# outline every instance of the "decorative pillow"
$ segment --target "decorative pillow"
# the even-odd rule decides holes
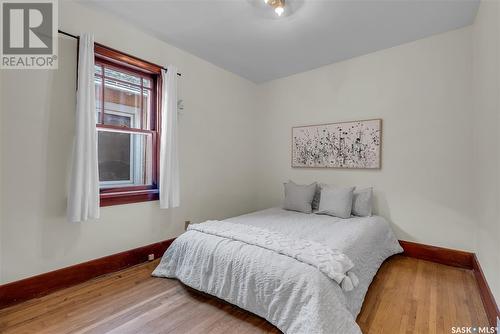
[[[352,206],[353,202],[353,195],[354,187],[337,187],[325,186],[321,188],[321,195],[318,214],[324,214],[333,216],[341,218],[349,218],[351,215]]]
[[[317,183],[317,186],[315,194],[313,200],[312,204],[312,208],[313,212],[319,210],[320,199],[321,197],[321,191],[322,187],[335,187],[335,185],[331,184],[321,183]]]
[[[370,186],[370,188],[360,189],[356,188],[356,189],[353,193],[353,198],[352,211],[352,215],[364,217],[372,215],[373,201],[373,190]]]
[[[292,181],[288,181],[290,182],[284,183],[285,201],[284,199],[284,209],[293,211],[297,211],[305,213],[312,213],[312,208],[311,204],[316,190],[317,184],[313,183],[309,185],[298,185]]]

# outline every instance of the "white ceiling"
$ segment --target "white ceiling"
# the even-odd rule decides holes
[[[224,0],[145,1],[136,0],[90,1],[83,2],[112,13],[171,44],[252,81],[259,83],[293,74],[443,32],[466,26],[473,22],[480,0],[335,0],[287,0],[286,16],[279,18],[265,5],[263,0]]]

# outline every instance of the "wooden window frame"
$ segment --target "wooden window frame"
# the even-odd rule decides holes
[[[94,47],[95,59],[96,65],[102,64],[109,68],[114,68],[120,71],[136,75],[140,72],[141,77],[148,77],[151,81],[152,102],[150,130],[134,128],[126,128],[119,126],[103,124],[103,118],[96,124],[96,128],[120,131],[124,130],[128,133],[148,134],[152,135],[152,184],[145,186],[113,187],[100,189],[100,207],[159,200],[159,163],[160,145],[161,113],[161,67],[151,63],[96,43]],[[104,117],[104,103],[102,109],[101,116]],[[141,83],[141,95],[143,87]],[[104,79],[103,81],[103,92],[104,90]],[[143,99],[141,96],[141,105]]]

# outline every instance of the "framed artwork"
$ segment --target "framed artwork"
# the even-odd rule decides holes
[[[292,167],[299,168],[336,168],[369,169],[381,169],[382,119],[366,120],[326,124],[292,127]]]

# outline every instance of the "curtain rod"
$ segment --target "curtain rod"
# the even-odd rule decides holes
[[[59,33],[66,36],[79,40],[79,36],[71,34],[61,30],[58,30],[58,34]],[[161,68],[166,71],[168,69],[162,66],[156,65],[158,64],[150,63]],[[182,76],[181,73],[177,73],[178,76]]]

